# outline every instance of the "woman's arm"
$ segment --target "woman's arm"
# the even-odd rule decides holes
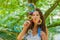
[[[22,40],[24,35],[26,34],[26,28],[23,28],[22,32],[20,33],[19,34],[17,38],[17,40]]]
[[[23,26],[24,26],[24,27],[21,33],[19,34],[17,38],[18,40],[22,40],[23,36],[25,35],[30,24],[30,21],[26,21]]]
[[[42,40],[48,40],[47,36],[42,30],[41,35]]]

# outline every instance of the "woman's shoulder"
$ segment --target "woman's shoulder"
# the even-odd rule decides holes
[[[41,37],[45,38],[49,39],[48,38],[45,32],[42,31],[41,33]]]
[[[46,35],[45,32],[41,31],[41,36],[45,36]]]
[[[44,40],[48,40],[48,38],[45,32],[42,31],[41,34],[41,38]]]

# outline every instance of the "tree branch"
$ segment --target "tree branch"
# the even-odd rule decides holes
[[[60,26],[60,22],[54,22],[54,23],[49,25],[48,28],[59,26]]]
[[[56,8],[60,1],[60,0],[55,0],[57,1],[53,4],[54,5],[50,7],[52,8],[50,8],[46,11],[44,15],[45,16],[45,20],[49,15],[55,8]]]

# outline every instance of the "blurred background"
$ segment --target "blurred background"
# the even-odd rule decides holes
[[[48,35],[49,33],[48,38],[50,40],[60,40],[60,0],[0,0],[0,40],[16,40],[17,35],[22,31],[23,26],[22,26],[24,22],[27,18],[28,4],[30,3],[34,3],[35,7],[39,8],[43,13],[45,18],[47,29],[48,27]],[[30,10],[30,9],[29,8],[29,10]]]

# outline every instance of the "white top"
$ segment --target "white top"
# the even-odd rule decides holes
[[[27,37],[25,34],[24,38],[25,36],[25,40],[41,40],[41,38],[42,37],[38,36],[38,32],[34,37],[31,30],[30,33],[29,31]]]

